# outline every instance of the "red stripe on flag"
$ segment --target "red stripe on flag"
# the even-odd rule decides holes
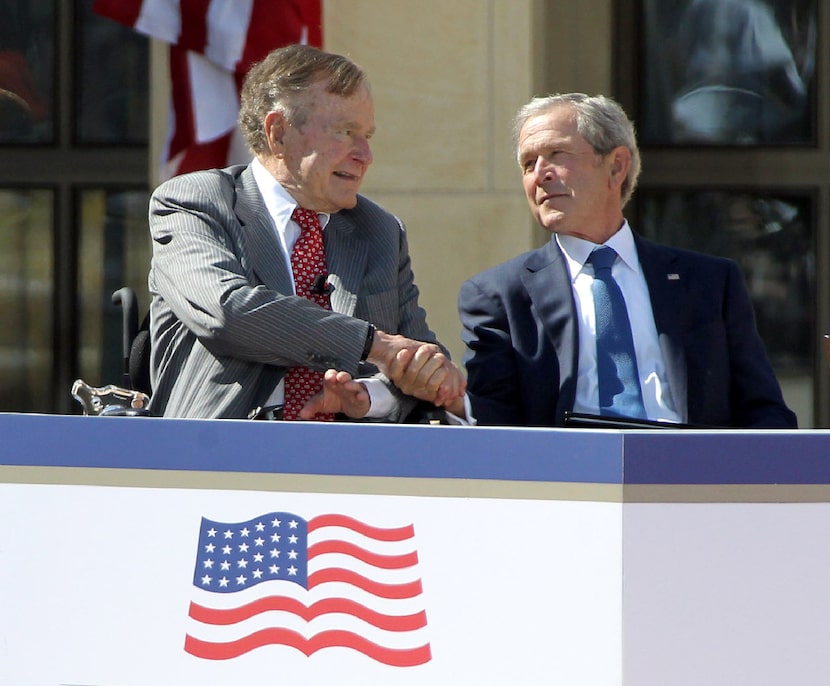
[[[168,157],[172,159],[195,142],[195,123],[192,108],[192,92],[187,51],[176,46],[170,46],[169,67],[172,87],[173,130],[170,137]]]
[[[232,134],[227,134],[212,141],[204,143],[190,142],[176,165],[175,174],[180,174],[217,167],[225,167],[230,147]]]
[[[324,583],[346,583],[379,597],[389,599],[395,599],[414,598],[422,592],[422,584],[420,579],[402,584],[385,584],[374,581],[352,571],[339,568],[327,568],[309,574],[307,587],[310,590]]]
[[[316,516],[308,521],[308,533],[315,531],[327,526],[336,526],[349,529],[370,538],[382,541],[402,541],[414,537],[414,526],[410,524],[399,528],[380,528],[372,526],[353,518],[336,514]]]
[[[95,0],[93,7],[93,12],[100,15],[111,19],[127,26],[132,27],[136,24],[143,4],[143,0]]]
[[[295,648],[308,656],[324,648],[333,647],[344,647],[356,650],[381,663],[398,667],[409,667],[424,664],[431,659],[431,650],[429,644],[410,649],[395,649],[383,647],[351,632],[339,630],[325,631],[306,639],[295,631],[279,628],[269,628],[257,632],[238,640],[225,643],[215,643],[199,640],[187,635],[185,643],[185,651],[197,657],[208,659],[221,660],[231,659],[266,645],[285,645]]]
[[[181,26],[181,33],[177,45],[178,47],[204,54],[207,45],[208,27],[208,16],[211,0],[180,0]]]
[[[269,611],[281,611],[291,613],[309,622],[318,617],[328,614],[342,614],[355,617],[381,630],[400,632],[413,631],[428,626],[425,610],[409,615],[388,615],[373,610],[357,602],[343,598],[329,598],[314,603],[308,607],[296,599],[280,596],[269,596],[236,608],[220,609],[210,608],[191,602],[189,616],[195,620],[206,624],[217,625],[229,625],[246,620]]]
[[[303,22],[308,28],[308,45],[322,48],[323,44],[323,33],[322,4],[322,0],[299,0]]]
[[[400,569],[417,565],[418,559],[416,551],[400,555],[382,555],[371,552],[345,541],[329,540],[308,546],[308,559],[310,560],[320,555],[327,554],[344,554],[383,569]]]
[[[315,7],[319,13],[320,5],[319,0],[270,0],[254,0],[243,53],[237,68],[238,73],[245,74],[253,64],[262,60],[275,47],[293,44],[301,41],[306,12],[313,17]],[[310,43],[320,47],[321,43]]]

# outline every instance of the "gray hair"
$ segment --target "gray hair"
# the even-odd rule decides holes
[[[264,130],[264,119],[271,110],[282,110],[290,124],[301,128],[309,114],[306,107],[305,92],[314,82],[325,81],[327,92],[343,97],[350,97],[364,84],[368,85],[365,74],[361,68],[343,56],[326,52],[310,46],[297,44],[276,49],[260,62],[252,66],[245,78],[241,92],[239,118],[239,125],[248,146],[255,155],[269,150]]]
[[[518,155],[518,144],[520,132],[529,119],[546,113],[558,107],[569,107],[574,113],[578,132],[592,147],[598,155],[606,155],[619,146],[627,147],[631,154],[631,165],[621,189],[623,207],[627,204],[634,192],[641,169],[641,161],[634,126],[622,108],[618,103],[604,95],[591,96],[580,93],[568,93],[535,98],[518,110],[513,122],[513,143]]]

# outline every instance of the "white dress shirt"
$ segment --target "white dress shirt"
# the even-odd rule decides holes
[[[292,286],[294,282],[290,257],[294,246],[301,232],[299,225],[292,218],[293,211],[298,205],[296,201],[266,169],[256,157],[251,165],[254,178],[262,196],[284,254],[287,273],[291,276]],[[397,401],[385,384],[378,379],[358,379],[366,386],[370,396],[371,406],[366,416],[370,418],[382,418],[388,416],[396,406]],[[269,399],[267,406],[283,405],[284,400],[284,381],[281,380]],[[319,212],[320,224],[324,231],[330,219],[330,214]]]
[[[677,403],[685,403],[685,398],[676,399],[672,397],[663,356],[660,347],[648,289],[640,265],[632,232],[626,220],[620,230],[604,244],[616,251],[619,257],[613,265],[612,274],[623,294],[630,319],[640,382],[646,414],[649,419],[673,422],[680,422],[686,408]],[[587,262],[588,255],[598,246],[591,242],[572,236],[556,234],[556,239],[565,256],[570,275],[577,310],[579,347],[577,384],[574,412],[597,414],[599,410],[598,374],[597,369],[595,312],[591,287],[593,282],[593,266]]]

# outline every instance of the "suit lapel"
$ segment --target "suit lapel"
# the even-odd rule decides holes
[[[245,227],[250,246],[249,252],[252,269],[263,284],[281,293],[293,293],[292,278],[286,268],[286,258],[277,239],[265,205],[257,186],[251,170],[248,166],[237,179],[237,198],[235,210],[241,224]],[[334,289],[331,295],[331,306],[334,311],[351,315],[355,309],[357,297],[366,267],[369,251],[366,241],[361,239],[353,222],[346,216],[334,213],[324,231],[324,242],[330,282]]]
[[[549,340],[555,350],[558,359],[560,387],[558,397],[557,410],[560,415],[572,407],[575,395],[578,358],[578,337],[576,325],[576,316],[569,274],[564,259],[553,238],[546,245],[530,254],[526,261],[522,280]]]
[[[674,334],[686,328],[684,320],[688,309],[682,306],[686,299],[686,274],[682,264],[677,259],[675,253],[666,251],[659,246],[635,235],[639,261],[648,287],[658,334]]]
[[[268,287],[281,293],[289,294],[293,292],[292,280],[286,269],[286,258],[277,238],[267,209],[256,184],[250,166],[243,171],[237,181],[237,194],[235,210],[240,223],[245,227],[250,249],[248,251],[252,268],[260,281]]]
[[[660,347],[666,367],[668,381],[673,393],[677,393],[677,398],[687,398],[687,383],[686,354],[681,334],[688,328],[687,315],[689,309],[686,305],[687,282],[689,275],[684,265],[674,252],[666,251],[660,246],[644,239],[635,234],[639,260],[649,292]],[[687,403],[683,402],[677,407],[685,407]],[[682,421],[687,421],[687,417],[683,417]]]
[[[330,298],[332,310],[349,315],[354,313],[358,294],[366,269],[369,252],[369,245],[359,234],[353,221],[345,215],[338,213],[331,215],[329,223],[324,232],[324,241],[329,280],[334,289]]]

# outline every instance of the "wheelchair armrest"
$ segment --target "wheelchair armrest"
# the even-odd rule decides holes
[[[73,383],[71,394],[81,404],[85,415],[94,416],[149,416],[150,412],[147,408],[150,399],[148,395],[142,392],[111,385],[100,387],[94,387],[79,379]]]

